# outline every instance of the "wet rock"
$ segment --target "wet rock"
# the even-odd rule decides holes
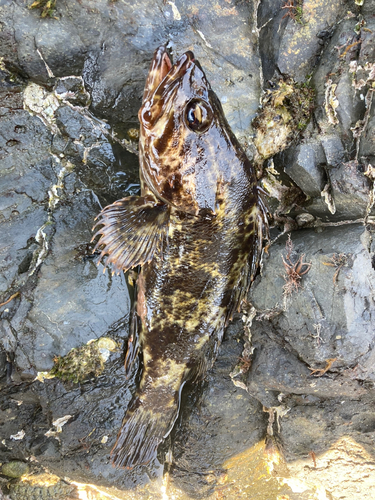
[[[277,242],[271,249],[264,265],[262,279],[256,282],[249,297],[257,312],[251,324],[251,345],[254,350],[249,371],[244,377],[247,392],[281,417],[275,430],[279,436],[289,472],[310,484],[323,485],[336,497],[354,495],[353,484],[361,484],[360,489],[372,495],[373,487],[369,481],[362,481],[359,469],[352,480],[346,483],[337,482],[336,477],[348,470],[356,453],[358,462],[369,460],[371,471],[374,466],[370,443],[375,433],[370,410],[374,395],[374,384],[371,315],[374,310],[371,280],[375,278],[372,262],[373,254],[371,234],[362,225],[330,228],[315,234],[309,229],[292,234],[293,248],[288,244],[284,251],[285,240]],[[298,280],[288,269],[288,264],[301,276]],[[310,269],[303,263],[311,263]],[[294,276],[293,286],[288,288]],[[287,266],[282,262],[282,254]]]
[[[160,8],[150,9],[147,1],[141,0],[134,4],[102,0],[94,7],[90,4],[72,3],[66,0],[58,0],[54,14],[58,18],[40,19],[38,10],[29,10],[27,6],[6,1],[0,14],[5,25],[13,28],[2,33],[2,40],[7,48],[4,54],[5,64],[38,83],[53,86],[56,77],[81,76],[92,97],[91,109],[97,117],[109,119],[123,139],[127,128],[137,125],[137,115],[140,105],[146,75],[155,47],[167,42],[176,56],[192,47],[198,59],[205,59],[205,68],[209,80],[222,100],[226,113],[236,132],[248,133],[251,121],[258,106],[259,84],[259,63],[253,49],[255,38],[248,20],[254,7],[246,4],[228,5],[217,5],[215,9],[207,9],[205,1],[201,0],[192,4],[182,2],[178,5],[166,3]],[[221,47],[220,52],[212,50],[216,45]],[[235,50],[232,43],[234,36],[237,41]],[[243,113],[244,108],[250,109],[250,113]],[[232,28],[228,32],[228,20]]]
[[[83,106],[87,106],[90,102],[90,97],[89,93],[85,89],[83,79],[79,77],[68,76],[68,77],[59,78],[55,87],[55,91],[56,95],[69,102],[74,105]]]
[[[343,164],[347,158],[347,154],[339,137],[337,136],[323,136],[321,139],[321,143],[324,150],[326,160],[326,164],[328,168],[333,167],[339,168]]]
[[[6,375],[7,363],[7,357],[5,351],[2,349],[0,349],[0,379],[4,377]]]
[[[342,128],[346,133],[346,138],[350,136],[350,130],[355,124],[364,114],[364,101],[358,92],[356,92],[353,83],[352,75],[346,70],[339,78],[335,92],[335,95],[338,101],[337,116]]]
[[[366,131],[362,137],[361,140],[360,155],[368,159],[372,163],[374,163],[375,157],[373,153],[374,149],[374,143],[375,121],[375,115],[373,109],[372,109],[366,129]]]
[[[296,268],[303,272],[302,262],[311,263],[311,267],[301,278],[301,287],[290,293],[286,286],[289,282],[287,272],[280,255],[286,240],[277,244],[270,252],[270,258],[265,265],[262,280],[251,290],[250,299],[258,311],[275,311],[275,316],[266,321],[254,322],[254,329],[271,329],[304,362],[310,367],[336,357],[335,371],[352,368],[366,358],[371,350],[373,332],[370,325],[373,312],[371,280],[375,278],[374,270],[372,266],[372,254],[368,243],[370,236],[362,226],[346,226],[327,229],[318,234],[305,229],[293,236]],[[372,380],[374,375],[369,370],[367,377]],[[289,251],[285,250],[284,260]]]
[[[370,197],[371,187],[371,182],[364,174],[364,166],[354,161],[341,164],[340,168],[332,169],[329,174],[336,208],[347,219],[364,218],[366,215]]]
[[[97,484],[99,480],[104,487],[116,484],[124,489],[131,488],[135,480],[139,484],[150,482],[142,470],[126,474],[121,470],[115,470],[109,461],[109,450],[113,445],[127,405],[135,388],[134,375],[126,382],[121,353],[113,353],[105,366],[104,373],[97,379],[91,379],[79,385],[54,379],[21,386],[2,389],[2,410],[0,421],[4,441],[1,452],[4,459],[16,456],[25,458],[33,455],[39,464],[60,477],[73,477],[77,480]],[[21,429],[24,424],[24,438],[17,440],[12,439]]]
[[[280,9],[280,4],[276,3],[272,0],[265,0],[260,2],[257,13],[257,22],[259,33],[259,53],[262,60],[262,64],[264,81],[266,82],[272,79],[276,70],[280,47],[280,43],[287,24],[284,17],[285,14],[284,9]]]
[[[300,3],[297,7],[285,8],[285,14],[288,23],[286,27],[280,43],[279,55],[277,65],[281,73],[289,75],[299,81],[304,81],[307,75],[313,70],[317,63],[317,57],[321,51],[321,44],[317,34],[335,24],[345,12],[345,8],[342,2],[335,0],[329,3],[329,7],[323,0],[310,0]],[[300,12],[296,9],[300,8]]]
[[[29,352],[28,357],[32,365],[39,371],[46,371],[52,368],[52,360],[55,355],[64,355],[73,347],[77,347],[112,330],[116,330],[116,325],[127,317],[130,305],[124,278],[105,274],[97,268],[93,259],[78,255],[80,247],[88,244],[91,236],[91,227],[90,215],[94,212],[95,202],[84,193],[78,195],[72,208],[58,210],[55,216],[55,233],[52,243],[53,253],[47,257],[38,273],[38,285],[34,293],[33,305],[28,313],[23,330],[18,331],[18,340]],[[37,332],[37,343],[30,337],[30,332]],[[77,219],[77,212],[81,215]],[[34,345],[29,345],[30,340]]]
[[[95,143],[99,140],[103,141],[104,135],[100,129],[95,129],[86,117],[75,110],[68,106],[61,106],[56,112],[56,123],[62,134],[67,136],[74,141],[80,141],[82,145],[87,147],[92,144],[93,140]]]
[[[21,88],[11,92],[12,99],[8,99],[3,102],[5,114],[1,121],[1,196],[1,217],[2,237],[1,252],[3,264],[0,285],[3,303],[13,297],[7,308],[11,310],[20,299],[19,295],[14,295],[20,287],[28,283],[32,287],[32,278],[28,272],[39,245],[36,239],[39,228],[43,225],[47,218],[46,205],[48,198],[48,187],[55,182],[56,177],[48,151],[48,147],[51,139],[50,133],[37,117],[32,117],[22,109],[22,97],[20,93]]]
[[[248,393],[263,403],[267,407],[278,407],[287,395],[293,394],[296,400],[303,400],[311,404],[318,398],[342,398],[359,399],[367,393],[357,381],[347,380],[343,377],[329,378],[316,378],[311,376],[312,369],[310,370],[306,363],[300,361],[298,355],[292,352],[289,346],[281,347],[275,339],[277,334],[274,329],[267,337],[265,341],[254,340],[255,353],[253,359],[252,367],[246,382]],[[264,330],[262,334],[264,339]],[[280,394],[283,395],[280,400]]]
[[[325,163],[325,156],[322,148],[319,143],[307,143],[292,149],[285,162],[286,165],[284,170],[293,181],[301,188],[304,193],[313,198],[319,196],[324,186],[326,177],[324,169],[322,167]]]
[[[103,275],[96,267],[90,254],[91,226],[100,206],[88,183],[84,184],[75,171],[76,165],[84,165],[84,149],[93,146],[102,152],[95,162],[101,161],[101,169],[115,160],[111,147],[98,126],[82,116],[78,110],[73,110],[57,122],[64,133],[83,152],[81,157],[75,150],[68,160],[62,151],[51,157],[50,147],[55,124],[55,113],[60,102],[54,100],[54,96],[33,84],[25,99],[35,116],[22,109],[21,88],[16,88],[13,94],[19,101],[7,99],[3,104],[5,114],[1,122],[2,190],[2,255],[4,263],[0,284],[2,293],[1,345],[5,352],[12,353],[14,365],[13,376],[17,379],[19,370],[24,376],[35,376],[36,372],[50,370],[54,356],[63,355],[72,348],[80,345],[109,331],[116,331],[117,327],[128,315],[130,304],[124,278]],[[61,146],[65,150],[67,141],[61,135]],[[122,302],[117,299],[118,292],[123,298]],[[110,289],[115,295],[106,295]]]
[[[105,123],[95,119],[87,113],[67,105],[63,105],[56,110],[55,116],[57,125],[61,134],[54,135],[52,152],[59,157],[70,159],[75,163],[75,172],[82,184],[93,190],[103,205],[108,204],[126,195],[138,194],[139,189],[138,158],[125,149],[129,145],[110,140],[112,132],[109,126]],[[108,183],[104,182],[103,178],[108,178]]]
[[[316,102],[315,115],[320,128],[324,135],[339,135],[345,149],[350,151],[352,146],[352,135],[350,129],[358,119],[362,117],[364,112],[363,100],[353,85],[353,62],[358,56],[359,49],[358,36],[355,32],[355,27],[357,20],[355,16],[349,16],[338,25],[322,54],[320,62],[312,78],[313,85],[316,91]]]

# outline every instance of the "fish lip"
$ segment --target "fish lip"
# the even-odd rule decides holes
[[[143,105],[148,101],[152,99],[152,97],[161,93],[163,89],[171,84],[185,73],[192,64],[198,63],[196,62],[192,51],[187,51],[179,57],[175,64],[172,64],[172,61],[165,46],[160,46],[154,53],[145,87],[143,98]]]
[[[165,46],[160,46],[154,53],[154,55],[150,67],[144,90],[143,101],[144,102],[150,98],[159,85],[164,79],[172,67],[172,62],[167,50]]]

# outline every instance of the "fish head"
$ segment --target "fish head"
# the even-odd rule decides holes
[[[148,187],[158,198],[182,211],[196,215],[202,210],[215,213],[218,194],[221,190],[231,157],[235,156],[239,146],[227,123],[219,100],[213,91],[199,63],[190,51],[184,53],[173,65],[165,47],[160,47],[154,54],[145,88],[142,106],[139,112],[140,128],[140,166],[142,179]]]

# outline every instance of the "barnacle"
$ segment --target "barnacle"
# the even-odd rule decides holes
[[[313,107],[314,93],[313,89],[309,85],[309,77],[305,83],[296,83],[292,78],[287,79],[280,79],[276,82],[272,82],[272,88],[267,90],[262,100],[262,108],[258,115],[253,121],[252,125],[256,132],[254,143],[262,160],[266,159],[287,148],[295,137],[305,128],[310,118]]]
[[[72,485],[55,475],[46,473],[41,473],[39,474],[32,474],[22,477],[21,481],[10,485],[10,497],[25,500],[33,500],[37,498],[53,500],[63,499],[74,499],[78,498],[76,486]]]
[[[49,374],[57,377],[65,381],[71,381],[75,383],[81,382],[91,376],[97,377],[103,372],[105,362],[108,358],[110,352],[116,350],[117,346],[116,342],[111,339],[106,337],[99,338],[101,339],[91,341],[87,344],[77,348],[72,349],[66,356],[57,356],[54,360],[55,364]]]

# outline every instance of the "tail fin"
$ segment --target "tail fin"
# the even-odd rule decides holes
[[[179,393],[171,395],[168,404],[163,405],[163,410],[157,403],[157,410],[153,409],[151,405],[142,401],[143,397],[137,397],[131,405],[124,418],[122,426],[118,434],[116,443],[111,451],[111,458],[114,466],[124,468],[131,468],[137,465],[145,465],[155,458],[158,446],[167,436],[172,429],[178,415],[179,409]],[[158,400],[157,390],[153,395],[153,399]]]

